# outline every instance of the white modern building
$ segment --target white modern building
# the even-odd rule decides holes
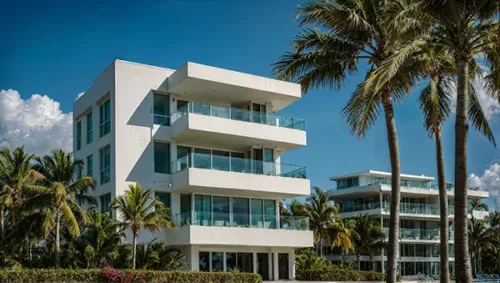
[[[400,263],[399,269],[402,276],[409,279],[421,274],[432,275],[438,275],[440,267],[439,249],[440,237],[439,224],[440,216],[438,188],[432,185],[434,178],[421,175],[415,175],[401,174],[400,235],[399,239],[400,245],[398,259]],[[388,237],[390,208],[391,172],[368,171],[330,178],[330,180],[336,182],[336,187],[330,191],[331,198],[340,206],[342,218],[349,218],[359,214],[368,214],[379,220]],[[387,264],[386,250],[379,255],[375,255],[370,262],[370,256],[366,254],[361,256],[361,269],[384,272]],[[447,184],[449,209],[450,233],[450,268],[453,273],[454,263],[453,221],[454,217],[454,191],[453,184]],[[342,261],[341,251],[328,249],[326,258],[333,261]],[[473,190],[468,190],[469,199],[476,198],[483,199],[488,197],[488,192]],[[484,211],[472,211],[475,218],[483,218],[489,213]],[[344,256],[343,260],[356,261],[356,255],[350,254]]]
[[[142,187],[150,190],[171,209],[172,218],[178,227],[157,235],[141,234],[139,240],[143,242],[150,241],[153,237],[180,248],[190,269],[205,271],[229,271],[236,268],[241,271],[259,273],[265,280],[294,279],[294,247],[313,247],[313,236],[306,218],[287,218],[279,214],[280,199],[310,195],[310,182],[306,176],[306,167],[282,164],[279,157],[286,152],[306,145],[305,123],[302,119],[279,117],[275,113],[301,98],[301,85],[188,62],[176,70],[117,60],[96,78],[92,87],[74,103],[74,156],[85,161],[85,170],[77,174],[93,176],[97,183],[96,191],[91,192],[97,197],[101,211],[108,211],[111,198],[124,194],[129,184],[138,182]],[[116,218],[116,211],[110,213]]]

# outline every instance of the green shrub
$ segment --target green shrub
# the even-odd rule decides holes
[[[239,282],[244,283],[257,283],[262,282],[261,276],[257,274],[230,272],[202,272],[180,271],[163,271],[141,270],[119,270],[111,268],[103,269],[79,269],[75,270],[67,269],[34,269],[12,270],[0,270],[0,283],[15,283],[20,282],[25,283],[48,282],[125,282],[150,282],[161,283],[165,282],[172,283],[202,283],[206,282],[217,283]]]
[[[296,255],[296,279],[306,281],[385,281],[386,275],[385,273],[381,273],[370,271],[362,271],[343,268],[333,264],[324,258],[319,256],[312,250],[305,250]],[[398,274],[397,280],[400,281],[402,280],[401,276]]]

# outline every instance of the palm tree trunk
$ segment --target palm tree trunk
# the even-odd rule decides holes
[[[441,133],[441,128],[439,127],[435,131],[436,151],[438,182],[439,190],[440,212],[440,272],[441,274],[440,279],[440,283],[449,283],[449,232],[448,209],[448,200],[446,186],[444,163],[444,155],[442,146]]]
[[[383,102],[386,124],[392,174],[391,179],[391,193],[390,216],[390,221],[388,247],[387,283],[395,283],[397,276],[397,258],[399,246],[398,247],[399,229],[400,225],[399,223],[400,201],[400,165],[399,152],[396,128],[393,106],[392,98],[389,93],[382,98]]]
[[[5,222],[4,209],[2,208],[0,208],[0,239],[4,240],[5,229],[4,231],[5,226]]]
[[[467,133],[468,129],[467,122],[468,90],[468,65],[467,58],[458,54],[456,59],[457,73],[457,104],[455,130],[455,240],[455,259],[456,281],[462,283],[472,283],[471,266],[469,255],[467,221],[467,191],[466,187],[467,171]]]
[[[137,236],[137,232],[134,231],[133,234],[133,256],[132,269],[135,269],[136,267],[136,252]]]
[[[56,213],[56,223],[55,234],[56,232],[55,238],[56,236],[55,243],[55,266],[56,268],[60,268],[60,214],[58,213]]]

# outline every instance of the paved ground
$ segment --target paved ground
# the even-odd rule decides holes
[[[384,282],[372,281],[323,281],[320,283],[382,283]],[[264,281],[264,283],[282,282],[293,283],[318,283],[318,281],[305,281],[287,280],[283,280],[281,281]],[[402,283],[420,283],[424,281],[422,281],[402,281]],[[432,281],[427,281],[428,283],[432,283]],[[437,282],[439,281],[434,281]]]

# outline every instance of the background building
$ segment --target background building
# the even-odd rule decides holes
[[[97,183],[97,189],[91,193],[98,198],[100,211],[109,211],[109,203],[115,197],[125,193],[129,183],[139,182],[143,188],[149,189],[171,209],[173,219],[179,228],[161,234],[141,233],[138,241],[147,242],[154,238],[179,247],[192,270],[215,271],[227,271],[237,268],[242,271],[260,273],[264,279],[289,279],[294,277],[294,247],[312,247],[313,237],[307,218],[283,217],[279,215],[279,199],[310,195],[310,183],[306,176],[306,167],[282,164],[279,159],[283,153],[306,145],[305,121],[301,119],[280,117],[272,114],[301,98],[300,85],[187,62],[177,70],[115,60],[94,82],[93,86],[74,103],[74,156],[85,161],[85,170],[77,174],[93,176]],[[115,211],[110,211],[113,217],[117,217]]]
[[[398,259],[400,263],[399,270],[403,277],[410,278],[419,274],[438,275],[440,267],[439,249],[440,237],[439,225],[440,215],[438,188],[431,185],[434,178],[421,175],[413,175],[401,174],[400,235],[399,241],[400,245]],[[379,220],[387,236],[389,227],[391,180],[391,172],[369,171],[330,178],[336,183],[336,188],[331,191],[331,198],[341,207],[341,215],[344,219],[359,214],[368,214]],[[453,184],[447,184],[449,209],[450,251],[450,271],[454,274],[454,247],[453,243],[454,193]],[[385,271],[387,258],[384,252],[379,255],[374,255],[373,259],[368,255],[361,255],[361,270],[375,270],[381,272]],[[342,261],[339,249],[328,249],[326,258],[333,261]],[[468,196],[470,200],[474,198],[484,199],[488,197],[488,192],[473,190],[468,190]],[[483,218],[488,215],[488,211],[471,211],[475,218]],[[344,256],[344,260],[355,261],[356,255],[351,254]]]

